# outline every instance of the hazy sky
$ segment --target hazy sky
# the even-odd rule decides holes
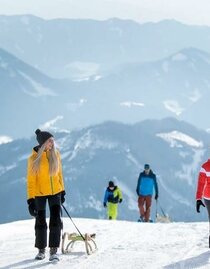
[[[0,0],[0,14],[3,15],[26,14],[33,14],[40,17],[47,18],[89,18],[102,20],[115,17],[126,19],[132,19],[139,22],[158,21],[164,19],[170,19],[172,18],[185,23],[191,24],[210,25],[210,0]]]

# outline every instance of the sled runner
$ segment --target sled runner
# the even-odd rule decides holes
[[[157,208],[158,206],[156,201],[156,222],[164,223],[168,223],[172,222],[172,220],[167,213],[165,213],[163,209],[160,205],[159,203],[159,205],[161,212],[161,214],[157,212]]]
[[[87,234],[82,235],[75,233],[69,233],[65,232],[62,237],[62,249],[61,249],[63,254],[71,253],[73,250],[74,244],[79,241],[82,242],[84,242],[85,248],[87,254],[90,255],[96,251],[97,250],[97,246],[94,240],[96,236],[95,234]]]
[[[62,205],[62,206],[72,223],[78,232],[79,233],[69,233],[65,232],[62,236],[62,245],[61,249],[63,254],[66,254],[72,252],[75,242],[84,242],[85,246],[86,253],[89,255],[93,253],[97,250],[97,246],[94,240],[96,236],[96,234],[91,234],[85,233],[87,234],[82,234],[75,224],[67,210],[63,204]]]
[[[156,222],[163,223],[170,223],[171,221],[170,217],[166,214],[164,215],[157,214],[156,217]]]

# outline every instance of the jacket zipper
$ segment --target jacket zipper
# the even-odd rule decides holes
[[[52,176],[50,176],[50,181],[52,194],[53,196],[54,192],[53,187]],[[49,163],[49,159],[46,153],[46,156],[48,160],[48,165]]]
[[[52,176],[50,176],[51,187],[52,195],[54,194],[53,187]]]

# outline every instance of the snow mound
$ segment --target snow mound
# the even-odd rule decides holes
[[[210,268],[210,253],[208,247],[208,223],[171,223],[167,224],[159,223],[139,223],[124,221],[116,221],[85,219],[76,219],[75,217],[74,221],[82,233],[96,233],[96,242],[99,250],[91,256],[87,256],[82,242],[75,246],[75,251],[70,254],[62,255],[59,250],[60,262],[56,264],[56,268],[65,269],[65,268],[78,269],[102,269],[117,268],[126,269],[130,268],[135,269],[157,269],[162,268],[166,269],[179,268]],[[37,251],[34,247],[34,220],[24,220],[0,225],[0,233],[1,235],[0,248],[1,257],[0,262],[0,268],[9,269],[22,268],[53,268],[54,265],[48,261],[48,253],[44,261],[34,261]],[[68,218],[64,218],[64,232],[75,232],[75,229],[71,222]]]

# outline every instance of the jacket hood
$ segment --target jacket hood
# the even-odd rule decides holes
[[[34,153],[34,151],[37,153],[40,147],[41,146],[36,146],[34,147],[32,152]]]

